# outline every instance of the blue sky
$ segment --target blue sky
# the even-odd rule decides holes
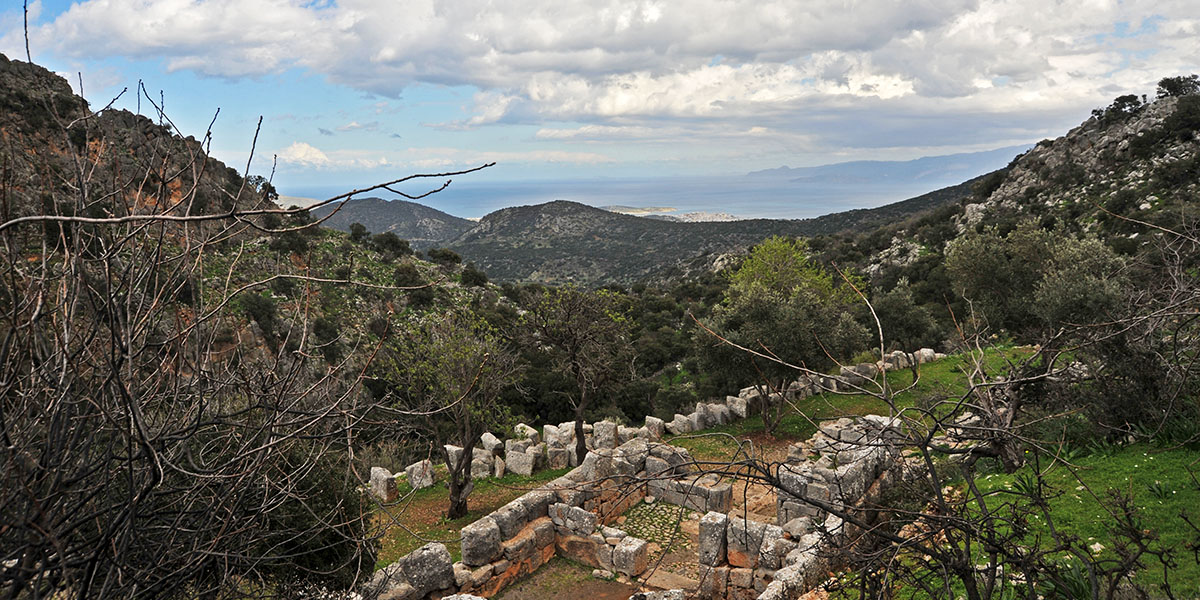
[[[861,159],[899,160],[1009,146],[1060,135],[1120,93],[1151,93],[1160,77],[1200,71],[1200,5],[1193,0],[911,0],[587,0],[403,0],[91,0],[30,2],[30,49],[35,61],[75,80],[81,73],[84,94],[96,109],[128,87],[116,106],[137,109],[137,81],[165,100],[167,113],[183,134],[200,137],[219,107],[212,154],[240,169],[246,162],[259,116],[263,120],[251,172],[273,175],[282,192],[316,186],[360,186],[416,171],[446,170],[499,161],[482,181],[735,174],[782,165],[803,166]],[[0,13],[0,50],[11,58],[25,58],[20,2]]]

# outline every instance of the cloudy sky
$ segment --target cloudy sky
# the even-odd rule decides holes
[[[137,94],[139,79],[183,133],[201,137],[219,107],[212,148],[215,156],[240,167],[248,156],[259,116],[263,118],[252,171],[266,173],[277,156],[276,180],[282,191],[314,184],[356,185],[410,172],[501,162],[488,177],[525,180],[734,173],[782,165],[803,166],[859,159],[905,159],[1022,144],[1061,134],[1121,93],[1151,93],[1163,76],[1200,71],[1200,4],[1195,0],[192,0],[39,0],[29,4],[29,45],[35,61],[66,75],[97,108],[128,87],[117,105],[150,113],[149,102]],[[24,59],[21,1],[10,0],[0,16],[0,52]]]

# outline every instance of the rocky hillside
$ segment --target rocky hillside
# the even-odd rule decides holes
[[[1195,137],[1200,127],[1200,95],[1191,94],[1143,103],[1134,96],[1123,96],[1107,108],[1095,110],[1092,117],[1060,138],[1043,141],[982,183],[978,202],[967,205],[962,222],[969,226],[1000,224],[1028,216],[1042,220],[1047,227],[1055,224],[1097,233],[1122,250],[1132,250],[1128,241],[1117,241],[1116,237],[1133,240],[1140,227],[1119,217],[1179,224],[1182,210],[1194,202],[1200,187],[1200,144]]]
[[[311,212],[318,218],[333,214],[322,223],[328,227],[348,232],[351,224],[360,222],[372,233],[391,232],[408,241],[416,248],[428,248],[456,238],[471,229],[476,223],[424,205],[403,200],[386,200],[377,197],[354,199],[325,206]]]
[[[121,109],[92,113],[84,99],[73,94],[66,80],[37,65],[9,59],[0,54],[0,153],[6,166],[0,173],[0,185],[5,191],[4,218],[36,214],[111,216],[151,212],[196,213],[253,207],[265,201],[255,187],[246,187],[239,173],[206,156],[201,141],[172,134],[171,128]],[[81,187],[89,190],[86,207],[79,200]]]

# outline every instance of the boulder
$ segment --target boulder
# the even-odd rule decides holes
[[[731,417],[738,419],[744,419],[748,417],[749,413],[748,404],[745,399],[735,396],[726,396],[726,405],[731,413]]]
[[[434,474],[432,462],[427,459],[412,464],[406,467],[405,471],[408,483],[414,489],[421,489],[432,486],[434,482]]]
[[[506,465],[505,460],[499,457],[495,457],[493,460],[493,471],[492,476],[498,478],[503,476],[506,472]]]
[[[505,451],[506,457],[514,453],[522,453],[524,452],[534,445],[533,442],[527,439],[510,439],[505,441]]]
[[[699,526],[699,541],[698,560],[701,565],[718,566],[726,563],[726,531],[729,519],[727,515],[719,512],[709,512],[700,519]]]
[[[511,452],[507,454],[506,466],[507,471],[527,477],[533,475],[536,459],[535,455],[524,452]]]
[[[490,477],[493,475],[493,462],[490,460],[476,459],[472,461],[470,471],[472,479],[482,479]]]
[[[444,449],[449,460],[448,463],[452,469],[456,466],[463,453],[463,448],[451,445],[445,445]]]
[[[398,496],[398,492],[397,485],[393,476],[387,469],[380,467],[371,467],[370,480],[369,484],[371,493],[382,502],[393,502],[397,500]]]
[[[673,420],[665,425],[666,430],[672,434],[679,435],[689,433],[693,431],[691,421],[687,416],[679,414],[675,414]]]
[[[547,458],[548,468],[553,469],[561,469],[565,468],[569,465],[571,454],[574,452],[564,447],[551,446],[547,448]]]
[[[593,425],[594,448],[615,448],[617,445],[617,432],[618,424],[607,421],[600,421]]]

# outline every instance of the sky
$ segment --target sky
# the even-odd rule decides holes
[[[154,114],[150,101],[163,102],[166,114],[182,134],[202,138],[213,120],[211,154],[242,171],[253,152],[250,172],[272,176],[280,192],[369,185],[412,173],[454,170],[493,161],[500,163],[471,181],[601,180],[605,178],[730,175],[785,165],[799,167],[853,160],[900,160],[1012,146],[1061,135],[1119,94],[1152,94],[1159,78],[1200,71],[1200,2],[1193,0],[281,0],[39,0],[28,3],[28,44],[33,60],[67,77],[96,109],[119,97],[112,106]],[[0,13],[0,51],[12,58],[26,58],[22,1],[9,0]]]

